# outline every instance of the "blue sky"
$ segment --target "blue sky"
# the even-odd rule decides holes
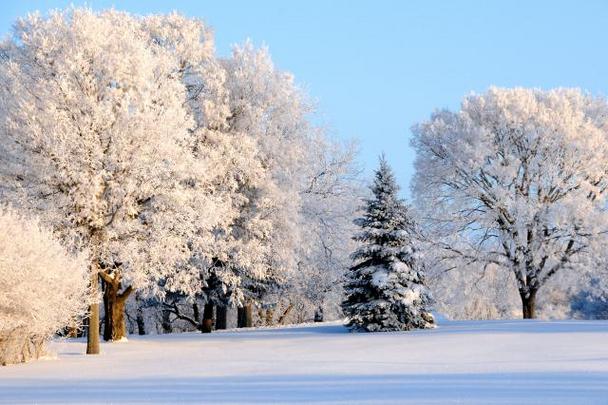
[[[176,11],[203,19],[214,28],[218,53],[227,55],[232,44],[251,38],[255,44],[267,44],[278,67],[294,73],[298,81],[316,101],[323,121],[333,135],[343,138],[355,137],[360,141],[361,161],[368,173],[376,166],[378,154],[385,152],[407,194],[414,156],[409,146],[410,128],[414,123],[426,119],[435,108],[457,108],[462,97],[471,92],[480,92],[491,86],[580,87],[605,96],[608,83],[608,51],[606,31],[608,24],[608,1],[388,1],[284,1],[91,1],[85,3],[96,9],[111,7],[141,14]],[[16,18],[34,10],[44,11],[85,1],[23,1],[0,4],[0,33],[7,33]]]

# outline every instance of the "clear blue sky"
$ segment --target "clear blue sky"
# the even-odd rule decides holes
[[[410,125],[426,118],[436,108],[457,108],[461,98],[472,91],[479,92],[491,85],[543,87],[572,86],[586,89],[596,94],[605,94],[608,83],[608,1],[397,1],[322,1],[210,1],[104,1],[92,0],[85,3],[96,9],[111,7],[141,14],[176,11],[203,19],[214,28],[218,53],[228,55],[230,45],[251,38],[255,43],[268,45],[277,66],[294,73],[298,81],[318,103],[322,118],[335,136],[360,139],[361,160],[368,173],[376,164],[378,156],[383,150],[394,167],[406,194],[412,172],[413,153],[409,147]],[[0,32],[7,33],[16,18],[34,10],[44,11],[84,1],[18,1],[0,4]]]

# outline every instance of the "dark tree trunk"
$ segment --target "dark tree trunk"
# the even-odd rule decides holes
[[[104,340],[109,341],[118,341],[127,337],[125,311],[126,301],[133,290],[131,286],[127,287],[121,294],[120,290],[122,286],[120,274],[115,272],[112,276],[104,272],[99,273],[104,281],[104,307],[105,311],[104,334]]]
[[[100,340],[99,319],[100,315],[99,306],[99,302],[94,302],[89,307],[89,312],[87,324],[87,345],[86,354],[100,354]],[[91,293],[96,295],[99,288],[99,278],[96,265],[93,265],[93,269],[91,279]]]
[[[211,333],[213,329],[213,320],[214,304],[211,302],[209,302],[205,304],[203,312],[203,318],[201,326],[201,332],[204,333]]]
[[[238,307],[237,308],[237,328],[241,328],[244,327],[245,309],[245,308],[240,306]]]
[[[248,327],[252,327],[253,321],[253,308],[251,303],[248,303],[241,307],[238,307],[237,318],[237,327],[241,328]]]
[[[194,321],[198,324],[200,321],[200,313],[198,304],[195,301],[193,304],[193,317]]]
[[[139,299],[137,299],[137,310],[136,321],[139,335],[145,335],[146,333],[145,327],[144,312]]]
[[[216,307],[216,330],[223,330],[227,329],[227,307],[222,305],[220,305]]]
[[[314,322],[323,322],[324,318],[324,316],[323,307],[319,305],[315,311],[314,318]]]
[[[537,290],[531,290],[527,293],[523,292],[520,292],[520,296],[522,301],[522,309],[523,319],[532,319],[536,318],[536,298]]]
[[[173,332],[172,327],[171,318],[170,320],[171,312],[170,311],[166,309],[162,311],[162,320],[161,325],[163,333],[171,333]]]

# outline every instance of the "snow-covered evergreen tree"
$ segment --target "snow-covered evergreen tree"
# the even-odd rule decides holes
[[[362,245],[351,255],[354,263],[349,272],[345,286],[346,298],[343,304],[343,309],[349,320],[347,325],[354,330],[369,331],[397,331],[433,327],[433,319],[429,309],[431,299],[424,282],[424,266],[418,259],[418,254],[415,244],[415,224],[404,201],[398,197],[399,188],[391,169],[382,155],[372,188],[373,197],[367,201],[363,217],[357,219],[354,223],[363,229],[353,237]]]

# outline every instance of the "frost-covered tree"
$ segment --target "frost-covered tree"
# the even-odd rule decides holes
[[[11,210],[1,209],[0,214],[0,313],[0,361],[2,365],[26,361],[40,357],[44,352],[44,345],[48,339],[61,329],[69,325],[76,325],[85,313],[90,298],[87,291],[88,277],[88,262],[85,254],[69,254],[63,246],[55,239],[50,231],[40,226],[38,221],[26,219]]]
[[[433,293],[435,311],[450,319],[513,319],[521,312],[521,303],[512,274],[494,265],[488,266],[478,263],[462,263],[459,267],[448,270],[440,263],[436,265],[430,257],[433,251],[433,245],[427,245],[429,250],[425,256],[425,263],[428,269],[427,276],[427,282]]]
[[[343,310],[348,319],[347,325],[353,329],[371,332],[382,331],[396,331],[432,327],[434,322],[429,309],[431,299],[425,283],[425,270],[416,246],[416,227],[410,211],[398,195],[399,188],[391,169],[382,156],[371,189],[373,195],[367,202],[363,216],[355,221],[362,230],[353,237],[361,244],[352,255],[354,263],[349,272],[345,286],[346,298],[343,304]]]
[[[511,89],[491,88],[487,93],[466,97],[458,112],[440,111],[433,114],[430,120],[414,127],[413,145],[417,152],[414,192],[427,232],[447,269],[473,263],[505,269],[514,275],[522,304],[524,318],[535,318],[538,291],[561,271],[582,271],[597,246],[602,244],[607,226],[605,213],[608,164],[608,108],[605,100],[570,89],[544,90],[519,88]]]
[[[306,149],[307,163],[304,169],[306,174],[301,191],[302,203],[298,228],[300,235],[297,269],[290,274],[290,288],[283,294],[289,301],[300,300],[305,312],[303,319],[321,321],[327,318],[335,319],[341,316],[340,304],[343,298],[342,284],[344,276],[351,265],[350,254],[355,249],[355,244],[351,237],[355,231],[356,227],[353,222],[360,208],[359,200],[364,197],[366,193],[359,179],[359,171],[355,162],[356,152],[355,145],[335,142],[320,134],[308,142]]]
[[[187,92],[186,85],[173,74],[179,70],[174,53],[149,40],[139,18],[116,11],[95,12],[79,8],[52,12],[46,19],[34,14],[18,21],[11,38],[4,42],[1,49],[0,78],[1,103],[0,154],[1,197],[33,210],[67,242],[90,249],[91,257],[91,282],[93,291],[97,290],[98,274],[108,287],[106,322],[112,322],[111,339],[122,339],[125,334],[123,314],[125,300],[134,289],[154,293],[160,279],[190,257],[184,234],[193,231],[186,227],[200,217],[193,201],[206,193],[186,192],[204,189],[206,172],[201,165],[192,164],[189,129],[193,126],[191,116],[184,106]],[[98,304],[94,302],[90,312],[88,353],[97,353]],[[207,218],[215,215],[211,209]]]
[[[266,49],[256,49],[248,41],[245,45],[235,47],[230,58],[223,61],[227,74],[226,85],[229,96],[230,115],[228,119],[230,130],[256,143],[258,151],[254,158],[261,169],[257,175],[240,184],[238,191],[241,197],[240,216],[236,218],[224,232],[226,261],[239,275],[243,297],[240,304],[262,303],[285,282],[287,272],[295,268],[298,233],[297,226],[300,208],[299,181],[302,175],[304,143],[310,129],[306,116],[310,109],[303,94],[296,86],[292,76],[275,68]],[[242,314],[246,315],[252,312],[249,308]]]
[[[235,246],[231,231],[235,223],[242,223],[251,200],[241,192],[245,188],[254,188],[266,182],[268,177],[258,158],[259,149],[254,139],[230,125],[231,113],[226,69],[213,54],[213,39],[207,28],[199,20],[191,19],[175,14],[146,17],[143,23],[152,43],[160,46],[175,57],[177,70],[173,73],[187,88],[186,108],[194,123],[189,130],[194,160],[203,167],[207,177],[200,194],[195,193],[198,203],[191,207],[195,211],[203,210],[193,222],[194,231],[184,235],[190,252],[190,260],[161,282],[164,288],[171,296],[165,303],[165,309],[178,317],[185,316],[176,304],[183,298],[196,302],[202,299],[204,303],[202,329],[206,332],[210,331],[214,306],[232,305],[241,302],[243,298],[242,287],[243,267],[236,263],[239,259],[245,262],[255,261],[259,254],[255,246],[241,252],[238,259],[234,254]],[[213,224],[208,223],[208,212],[213,213]],[[201,179],[191,179],[195,184]]]

